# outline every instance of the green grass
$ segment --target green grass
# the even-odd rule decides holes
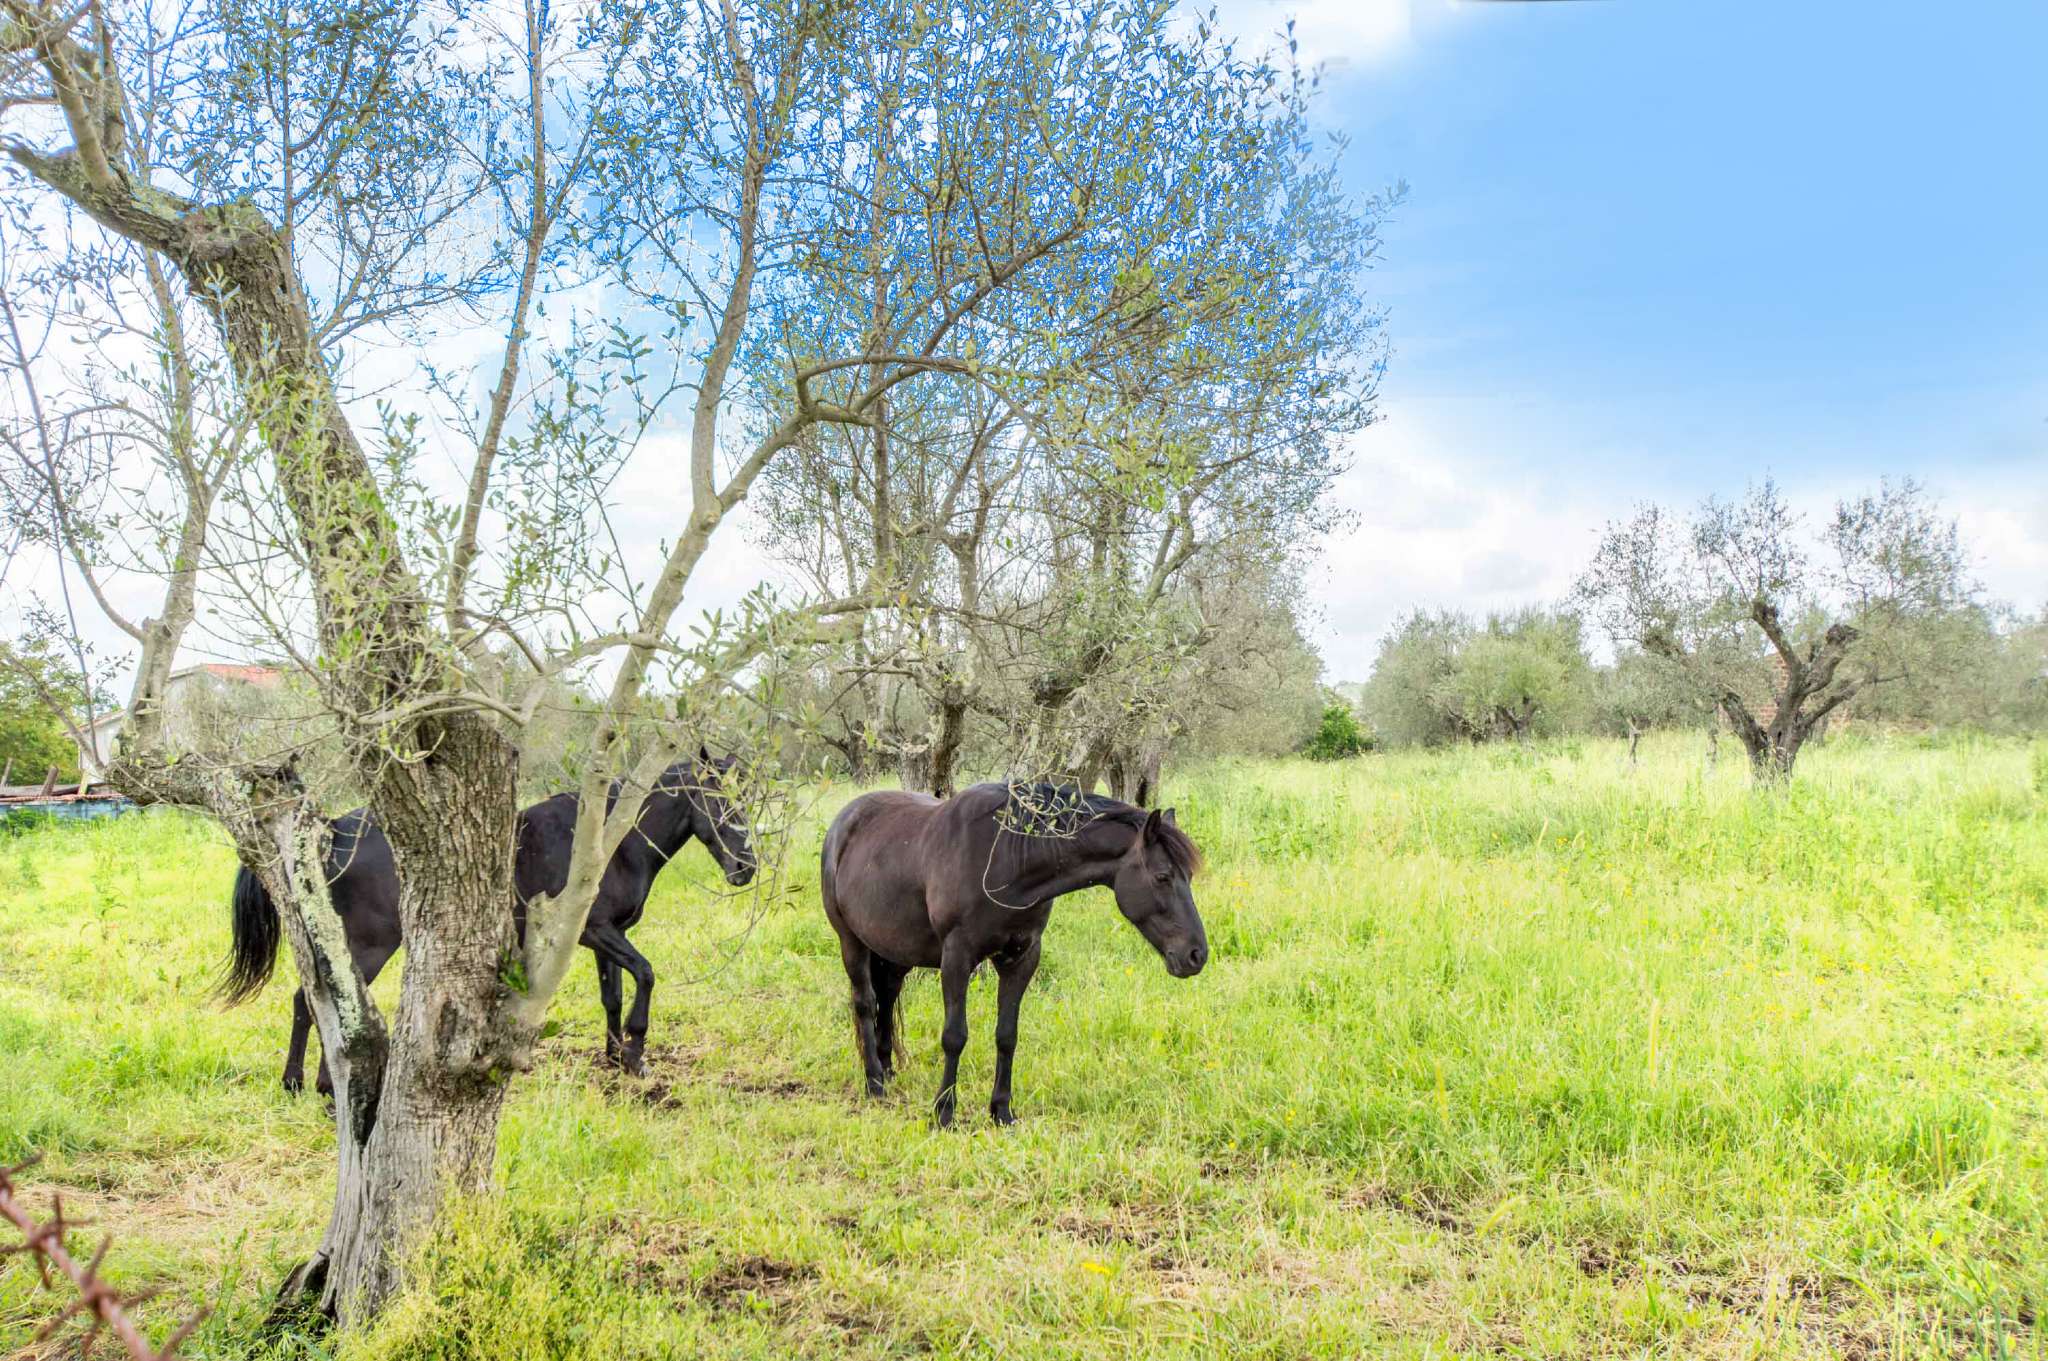
[[[1211,863],[1197,887],[1216,960],[1197,980],[1173,981],[1100,893],[1061,906],[1024,1014],[1014,1130],[988,1127],[993,982],[976,980],[959,1130],[926,1128],[937,1071],[938,989],[920,979],[906,996],[910,1065],[886,1102],[860,1100],[836,942],[816,906],[813,827],[765,902],[717,898],[710,863],[693,850],[664,879],[636,937],[659,973],[650,1081],[614,1081],[591,1063],[601,1036],[592,969],[580,965],[555,1008],[565,1027],[510,1102],[501,1145],[503,1196],[450,1213],[420,1253],[413,1292],[370,1332],[308,1344],[352,1358],[655,1357],[2040,1356],[2048,1294],[2048,796],[2027,746],[1834,743],[1809,753],[1788,792],[1752,793],[1734,753],[1708,771],[1695,741],[1648,742],[1638,771],[1610,744],[1227,766],[1179,779],[1173,798]],[[331,1178],[322,1105],[278,1091],[288,982],[230,1013],[204,996],[226,947],[229,853],[205,826],[169,815],[0,837],[0,1160],[44,1152],[35,1176],[116,1233],[116,1278],[166,1290],[146,1313],[161,1328],[200,1299],[218,1307],[191,1354],[243,1356],[268,1289],[316,1239]],[[0,1349],[24,1342],[50,1303],[19,1264],[0,1268]]]

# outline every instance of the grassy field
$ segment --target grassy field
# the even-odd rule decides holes
[[[938,988],[923,978],[907,994],[910,1065],[888,1101],[860,1100],[837,945],[816,904],[813,828],[765,903],[715,897],[709,861],[693,848],[665,878],[636,937],[660,976],[649,1081],[603,1075],[593,969],[571,975],[545,1064],[515,1089],[501,1140],[503,1197],[450,1214],[421,1251],[414,1291],[373,1332],[288,1346],[357,1358],[688,1357],[2041,1356],[2048,1342],[2048,1061],[2048,799],[2022,745],[1859,745],[1845,738],[1807,755],[1789,792],[1753,794],[1736,759],[1707,770],[1696,741],[1667,738],[1631,773],[1613,744],[1223,767],[1182,779],[1173,800],[1211,860],[1197,887],[1216,960],[1197,980],[1174,982],[1101,893],[1059,909],[1022,1023],[1015,1130],[988,1127],[993,980],[976,980],[959,1130],[926,1128],[938,1064]],[[111,1267],[125,1284],[165,1288],[146,1312],[162,1327],[201,1299],[217,1309],[190,1354],[243,1356],[266,1289],[315,1241],[326,1207],[330,1132],[321,1103],[277,1088],[289,1007],[283,979],[251,1007],[222,1013],[205,996],[226,948],[230,856],[209,828],[171,815],[0,838],[0,1161],[44,1153],[34,1178],[117,1234]],[[0,1352],[24,1344],[50,1304],[20,1264],[0,1265]]]

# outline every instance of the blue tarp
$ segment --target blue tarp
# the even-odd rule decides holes
[[[100,798],[10,801],[0,805],[0,817],[6,817],[20,811],[39,817],[86,820],[120,813],[134,807],[126,797],[112,796]]]

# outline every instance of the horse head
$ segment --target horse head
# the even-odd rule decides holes
[[[755,876],[758,864],[745,811],[729,794],[728,781],[738,762],[734,757],[713,758],[701,743],[689,793],[693,822],[692,831],[711,853],[730,884],[736,887],[748,885]]]
[[[1200,851],[1174,821],[1171,809],[1150,811],[1119,863],[1112,883],[1119,910],[1161,956],[1169,973],[1180,979],[1199,974],[1208,957],[1206,934],[1191,891],[1190,881],[1201,865]]]

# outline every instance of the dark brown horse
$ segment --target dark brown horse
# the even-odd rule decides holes
[[[896,1003],[910,968],[939,968],[944,999],[944,1073],[934,1112],[938,1125],[953,1120],[959,1057],[967,1041],[966,999],[970,977],[981,961],[992,960],[998,976],[997,1060],[990,1111],[997,1123],[1012,1124],[1011,1085],[1020,1003],[1039,963],[1041,936],[1056,898],[1080,888],[1111,885],[1121,912],[1162,957],[1174,977],[1192,977],[1207,961],[1206,937],[1188,882],[1199,867],[1201,854],[1167,811],[1153,811],[1061,786],[983,784],[943,802],[923,794],[887,791],[857,797],[833,820],[820,856],[823,907],[840,940],[868,1093],[880,1096],[892,1072]]]

